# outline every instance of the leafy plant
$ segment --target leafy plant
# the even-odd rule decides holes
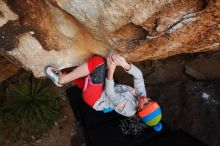
[[[8,88],[6,92],[6,101],[2,104],[1,113],[3,117],[0,121],[3,123],[8,135],[12,136],[17,139],[18,138],[28,136],[26,135],[40,134],[46,130],[53,125],[59,114],[60,108],[56,92],[51,84],[46,80],[42,80],[34,78],[32,74],[28,74],[21,77],[15,82],[8,83]]]

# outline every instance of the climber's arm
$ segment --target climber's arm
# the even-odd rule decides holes
[[[143,76],[141,71],[137,67],[132,64],[128,63],[125,59],[125,58],[115,53],[113,53],[112,57],[116,65],[118,65],[124,68],[126,72],[127,72],[132,75],[133,75],[134,79],[134,87],[141,96],[146,96],[146,92]]]

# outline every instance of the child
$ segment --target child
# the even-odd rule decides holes
[[[64,75],[53,67],[49,66],[45,69],[47,75],[57,86],[61,86],[71,81],[83,90],[83,98],[86,103],[94,109],[98,111],[108,112],[114,109],[118,113],[127,117],[132,117],[138,114],[148,126],[154,126],[155,131],[159,131],[163,127],[159,121],[161,120],[161,111],[159,106],[156,102],[151,100],[150,98],[146,97],[146,93],[144,81],[142,73],[137,67],[130,63],[130,65],[123,57],[113,52],[109,54],[107,61],[107,67],[108,69],[107,78],[105,78],[105,70],[106,66],[105,61],[102,57],[98,56],[94,56],[85,63],[79,66],[71,72],[65,75]],[[125,72],[126,72],[134,76],[134,88],[126,85],[118,84],[120,85],[115,85],[114,81],[113,76],[116,66],[120,66],[124,68]]]

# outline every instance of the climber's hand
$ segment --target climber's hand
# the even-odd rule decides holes
[[[112,53],[112,58],[115,64],[122,67],[127,70],[129,70],[131,66],[125,59],[125,58],[121,56],[115,52]]]
[[[109,80],[113,80],[114,70],[115,72],[116,65],[113,60],[111,56],[109,55],[107,59],[107,61],[108,73],[107,77]]]
[[[114,72],[116,67],[116,65],[114,61],[113,60],[111,55],[109,55],[107,59],[107,66],[108,70]]]

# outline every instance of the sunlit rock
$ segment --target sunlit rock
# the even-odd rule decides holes
[[[212,0],[208,1],[202,0],[151,0],[147,1],[137,0],[136,1],[130,0],[97,1],[91,0],[3,0],[0,4],[0,49],[3,54],[10,57],[13,61],[20,62],[25,69],[32,70],[35,76],[44,76],[43,68],[48,64],[52,64],[61,69],[81,64],[94,54],[106,56],[111,48],[116,50],[130,61],[135,62],[148,59],[152,60],[159,59],[178,54],[218,50],[220,49],[220,0]]]

